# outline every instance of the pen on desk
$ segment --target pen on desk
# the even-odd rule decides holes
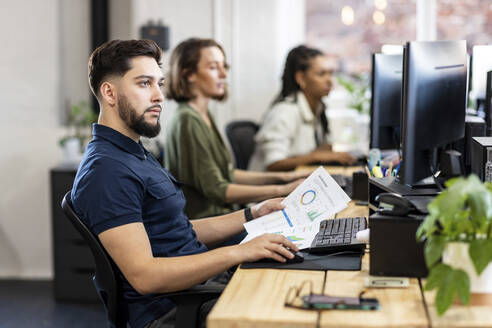
[[[384,167],[381,167],[382,175],[384,178],[386,175],[386,170],[388,170]]]
[[[382,178],[383,176],[381,169],[379,166],[374,166],[372,170],[373,175],[378,178]]]
[[[365,165],[364,168],[366,172],[366,174],[369,176],[367,177],[372,177],[372,175],[367,165]]]
[[[395,169],[394,170],[394,176],[395,176],[397,175],[400,168],[401,162],[401,160],[397,165]]]

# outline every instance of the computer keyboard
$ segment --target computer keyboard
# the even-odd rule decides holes
[[[307,251],[310,253],[330,253],[346,251],[363,251],[365,247],[365,243],[358,242],[356,239],[356,233],[367,228],[366,217],[354,217],[352,218],[346,218],[332,219],[321,221],[319,231],[312,243],[311,248]]]

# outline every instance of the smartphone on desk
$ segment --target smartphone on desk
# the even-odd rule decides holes
[[[378,310],[380,307],[379,301],[375,298],[344,297],[338,297],[319,294],[310,294],[302,297],[304,307],[313,309],[317,309],[321,310],[325,309],[354,310]]]

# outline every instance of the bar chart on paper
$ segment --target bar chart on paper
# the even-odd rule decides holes
[[[313,211],[308,211],[307,214],[309,218],[311,221],[312,222],[317,218],[321,216],[324,213],[322,212],[320,213],[315,210],[311,210]]]
[[[318,229],[311,225],[310,226],[296,227],[290,232],[286,232],[282,233],[284,236],[299,247],[299,249],[304,249],[310,247],[313,239]]]
[[[293,224],[291,219],[285,210],[274,212],[263,217],[262,220],[256,220],[255,225],[255,229],[260,231],[267,232],[279,233],[293,228]]]

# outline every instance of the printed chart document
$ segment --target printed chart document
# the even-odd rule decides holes
[[[249,235],[241,242],[248,241],[255,237],[265,233],[276,233],[284,235],[301,249],[310,247],[312,241],[319,229],[319,225],[322,220],[326,219],[345,208],[350,200],[348,196],[328,173],[324,168],[320,166],[293,191],[281,202],[287,207],[280,211],[274,212],[244,224],[244,226]]]

